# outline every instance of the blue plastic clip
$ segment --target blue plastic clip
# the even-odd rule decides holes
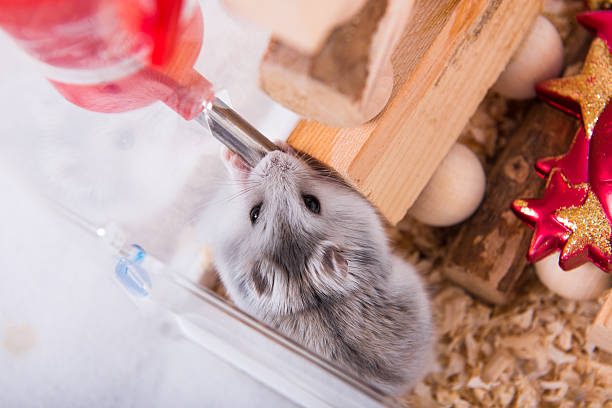
[[[115,274],[120,282],[130,294],[140,297],[144,297],[148,295],[152,287],[151,281],[147,272],[141,265],[146,255],[146,251],[138,245],[132,245],[130,253],[128,257],[121,257],[118,262],[115,268]]]

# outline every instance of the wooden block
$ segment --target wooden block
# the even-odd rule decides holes
[[[590,261],[569,271],[564,271],[559,264],[559,253],[557,252],[539,261],[534,264],[535,270],[540,282],[553,292],[567,299],[576,300],[591,300],[596,299],[604,293],[612,285],[612,274],[606,273]]]
[[[535,86],[545,80],[558,77],[562,71],[563,65],[563,41],[556,27],[545,16],[539,16],[527,37],[493,86],[493,90],[510,99],[530,99],[536,96]]]
[[[592,325],[588,329],[587,334],[588,338],[588,342],[608,352],[612,353],[612,292],[609,292],[604,304]]]
[[[320,48],[332,29],[336,26],[345,22],[355,15],[363,6],[367,0],[256,0],[223,0],[231,11],[269,30],[276,36],[301,52],[310,55]]]
[[[410,216],[427,225],[441,227],[450,226],[463,222],[475,212],[481,203],[485,193],[486,177],[480,160],[472,150],[460,143],[456,143],[442,161],[424,189],[408,212]]]
[[[526,255],[533,231],[516,218],[509,207],[512,201],[520,198],[541,197],[546,183],[534,170],[534,165],[537,159],[564,153],[570,145],[578,124],[573,118],[539,101],[528,113],[521,126],[512,136],[488,176],[485,199],[476,214],[462,225],[449,250],[443,269],[444,274],[450,279],[475,294],[492,303],[505,303],[511,296],[519,282],[526,265]]]
[[[390,59],[392,52],[400,38],[408,20],[414,0],[368,0],[360,11],[349,21],[335,28],[318,51],[311,55],[304,54],[276,39],[271,40],[260,66],[260,86],[270,97],[303,116],[333,126],[357,126],[371,119],[385,107],[393,88],[393,70]]]
[[[452,145],[484,96],[530,29],[542,6],[542,0],[523,2],[512,0],[416,0],[412,17],[391,58],[394,72],[394,85],[390,101],[384,110],[372,121],[354,128],[334,128],[310,121],[301,121],[288,139],[290,144],[333,167],[367,197],[392,224],[399,223]]]

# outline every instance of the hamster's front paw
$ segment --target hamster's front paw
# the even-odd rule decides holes
[[[221,159],[227,169],[232,176],[236,178],[242,178],[247,177],[252,168],[246,163],[242,157],[228,148],[222,145],[221,152]]]

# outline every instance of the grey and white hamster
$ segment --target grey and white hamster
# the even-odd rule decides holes
[[[368,201],[330,170],[309,158],[297,154],[289,147],[283,146],[283,151],[270,152],[255,168],[250,169],[235,155],[227,151],[224,159],[231,174],[230,181],[206,211],[199,227],[213,247],[214,264],[229,295],[238,307],[260,319],[270,326],[384,391],[396,394],[410,388],[425,375],[433,355],[433,325],[428,298],[421,282],[413,267],[391,253],[380,218]]]

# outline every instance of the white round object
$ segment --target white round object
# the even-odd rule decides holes
[[[585,300],[596,299],[601,293],[612,285],[612,274],[606,273],[590,262],[569,271],[564,271],[559,265],[559,253],[555,253],[535,263],[535,270],[541,282],[549,289],[553,292],[565,298],[575,300]]]
[[[552,23],[545,17],[539,16],[536,20],[530,32],[492,88],[505,97],[513,99],[528,99],[536,96],[535,85],[539,82],[559,76],[563,67],[563,44],[559,33]]]
[[[484,196],[486,177],[479,159],[470,149],[461,144],[455,144],[436,170],[432,177],[408,212],[412,216],[423,223],[433,226],[448,226],[456,224],[468,218],[478,207]]]

